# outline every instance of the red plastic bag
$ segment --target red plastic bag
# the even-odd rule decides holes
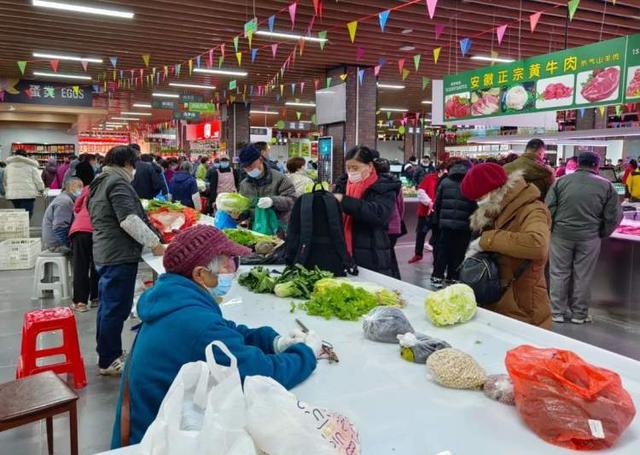
[[[156,210],[148,211],[148,215],[151,222],[162,235],[164,242],[171,242],[178,232],[196,224],[198,219],[198,214],[193,208],[186,207],[181,211],[170,210],[166,208],[161,208]]]
[[[593,450],[611,447],[632,421],[636,411],[631,397],[623,387],[618,374],[589,364],[573,352],[556,349],[542,349],[524,345],[508,352],[505,361],[507,369],[514,386],[516,406],[525,423],[540,437],[550,443],[576,450]]]

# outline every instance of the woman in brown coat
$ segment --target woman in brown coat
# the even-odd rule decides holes
[[[502,167],[491,163],[474,166],[465,177],[461,186],[462,193],[469,199],[477,201],[479,206],[470,218],[472,230],[481,235],[469,246],[468,256],[481,251],[497,253],[501,280],[503,287],[507,287],[514,277],[515,270],[525,261],[530,261],[524,272],[515,280],[499,301],[487,306],[489,310],[547,329],[551,328],[551,312],[544,271],[548,256],[551,220],[548,209],[544,203],[540,201],[540,191],[535,185],[526,183],[521,172],[516,172],[508,176]]]

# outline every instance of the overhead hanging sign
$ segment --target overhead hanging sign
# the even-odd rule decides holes
[[[177,110],[178,106],[177,102],[176,101],[164,100],[152,100],[152,108],[154,109],[158,109]]]
[[[557,110],[568,110],[618,104],[634,97],[640,100],[640,71],[636,82],[632,81],[636,71],[640,69],[640,35],[622,37],[589,45],[525,59],[510,63],[473,70],[444,77],[444,120],[468,119]]]
[[[185,107],[188,111],[204,113],[213,113],[215,109],[215,105],[212,103],[190,102],[185,105]]]
[[[181,94],[180,97],[180,101],[183,103],[202,102],[204,101],[204,97],[202,95],[190,94]]]
[[[183,112],[178,111],[174,111],[173,114],[173,119],[176,120],[181,120],[194,121],[199,122],[200,120],[200,113],[198,112],[191,112],[187,111]]]
[[[0,102],[33,104],[84,107],[91,107],[93,98],[93,87],[84,85],[65,84],[53,82],[45,82],[24,80],[5,78],[0,78]]]

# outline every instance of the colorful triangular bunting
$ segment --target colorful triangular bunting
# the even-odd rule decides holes
[[[24,75],[27,64],[27,61],[17,61],[17,64],[19,68],[22,75]]]
[[[50,65],[54,72],[56,72],[58,71],[59,61],[60,60],[54,59],[52,60],[50,60]]]
[[[406,80],[410,73],[410,71],[406,69],[403,69],[402,74],[402,80]]]
[[[426,90],[425,89],[429,84],[430,83],[430,79],[428,77],[424,77],[423,75],[422,80],[422,90]]]
[[[273,15],[268,18],[268,27],[270,32],[273,32],[274,28],[275,20],[275,15]]]
[[[297,3],[295,2],[291,4],[290,4],[288,8],[289,14],[291,21],[292,26],[291,28],[293,29],[295,25],[296,12],[297,8]]]
[[[380,28],[383,33],[390,13],[390,10],[386,10],[381,12],[378,14]]]
[[[471,39],[467,38],[464,38],[460,40],[460,48],[462,55],[463,56],[467,56],[466,55],[469,51],[471,49],[472,43]]]
[[[569,13],[569,20],[572,21],[575,14],[579,6],[580,2],[580,0],[570,0],[567,5]]]
[[[259,49],[255,48],[251,50],[251,63],[254,63],[257,55],[258,50]]]
[[[419,69],[421,58],[421,54],[415,54],[413,58],[415,70],[417,72]]]
[[[542,13],[541,11],[532,14],[529,16],[530,24],[530,28],[532,33],[534,32],[541,17]]]
[[[150,54],[143,54],[142,57],[144,63],[147,68],[149,66],[150,58]]]
[[[441,47],[438,47],[433,49],[433,58],[435,65],[436,63],[437,65],[441,50]]]
[[[405,60],[404,58],[400,58],[402,59],[398,59],[398,68],[400,73],[402,73],[404,68]]]
[[[113,56],[109,58],[113,68],[115,69],[117,65],[118,58],[115,56]]]
[[[363,69],[358,69],[358,81],[360,85],[362,85],[365,73],[365,70]]]
[[[356,35],[358,25],[358,21],[352,21],[347,24],[347,26],[351,42],[354,43]]]
[[[496,28],[496,32],[498,43],[498,45],[501,45],[503,39],[507,29],[508,25],[507,23]]]
[[[426,0],[426,5],[428,14],[431,20],[432,19],[433,19],[438,1],[439,0]]]
[[[320,46],[321,50],[323,50],[326,43],[327,31],[320,31],[318,34],[319,39],[320,37]]]
[[[434,28],[435,38],[437,41],[442,34],[444,32],[445,26],[444,24],[435,24]]]

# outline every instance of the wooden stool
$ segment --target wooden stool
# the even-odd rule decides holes
[[[40,420],[46,419],[48,454],[53,455],[53,416],[69,411],[70,429],[71,455],[78,455],[77,411],[76,404],[78,396],[72,389],[53,372],[49,371],[0,385],[0,432]]]

